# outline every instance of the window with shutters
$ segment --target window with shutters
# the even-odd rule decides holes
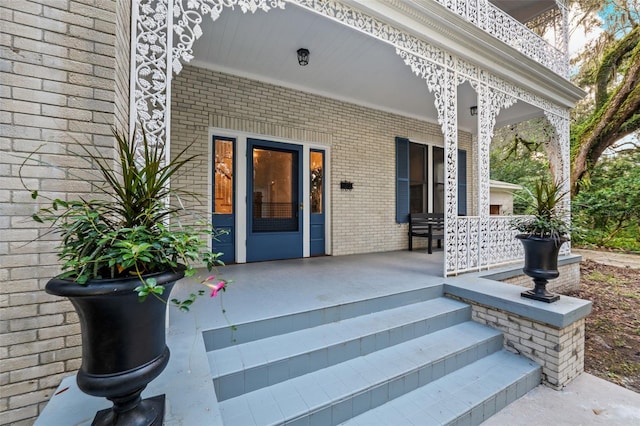
[[[444,213],[445,208],[444,201],[445,168],[444,157],[444,148],[412,142],[404,138],[396,138],[396,222],[401,223],[406,223],[410,213]],[[458,215],[466,215],[466,151],[458,150]]]

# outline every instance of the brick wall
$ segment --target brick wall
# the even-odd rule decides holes
[[[115,40],[115,125],[116,130],[125,135],[129,133],[129,112],[130,102],[129,98],[130,90],[130,67],[131,25],[131,0],[118,0],[116,4],[116,9],[115,24],[117,29]]]
[[[60,271],[54,252],[56,242],[53,236],[44,236],[45,230],[29,219],[37,208],[17,176],[23,156],[37,149],[36,160],[61,166],[57,168],[35,163],[22,168],[24,180],[29,187],[49,196],[66,199],[90,192],[91,171],[88,164],[71,159],[68,154],[78,142],[94,145],[105,153],[111,152],[113,145],[111,131],[114,121],[115,0],[60,0],[41,2],[22,0],[2,0],[0,13],[0,239],[0,424],[31,424],[63,377],[79,367],[80,346],[79,323],[70,303],[48,295],[42,290],[48,279]],[[30,242],[40,236],[41,240]]]
[[[577,321],[563,328],[557,328],[491,307],[481,305],[471,301],[465,301],[472,304],[472,320],[492,327],[504,332],[504,346],[507,350],[524,356],[536,362],[542,366],[542,382],[551,388],[559,390],[584,371],[584,343],[585,333],[584,318]]]
[[[549,281],[546,287],[550,292],[555,293],[566,294],[579,291],[580,287],[580,263],[578,262],[558,266],[558,270],[560,274],[558,278]],[[525,287],[533,288],[534,284],[531,277],[522,274],[509,278],[500,280],[500,281]]]
[[[187,185],[190,190],[197,192],[202,200],[208,200],[208,127],[214,125],[242,131],[289,138],[301,141],[324,142],[331,146],[331,181],[327,188],[331,192],[332,254],[336,255],[402,249],[407,249],[407,234],[406,225],[395,224],[395,136],[401,136],[428,142],[442,146],[442,134],[438,125],[290,89],[209,70],[187,66],[172,82],[172,106],[171,149],[174,154],[193,141],[192,153],[200,153],[204,159],[190,177],[174,181],[178,185]],[[474,157],[470,134],[460,132],[459,147],[467,150],[469,160]],[[354,183],[353,191],[340,191],[339,184],[343,179]],[[473,173],[469,172],[468,177],[471,182]],[[470,168],[473,161],[467,161]]]

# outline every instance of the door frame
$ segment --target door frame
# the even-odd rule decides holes
[[[236,208],[235,223],[236,234],[235,239],[235,255],[236,263],[246,263],[247,221],[247,203],[248,199],[247,188],[247,139],[260,139],[280,143],[298,145],[302,147],[302,183],[303,187],[302,196],[304,201],[303,218],[303,257],[310,257],[310,177],[308,171],[310,167],[309,155],[312,149],[325,150],[325,207],[326,211],[325,220],[325,251],[326,255],[331,255],[331,225],[332,221],[331,212],[331,146],[325,143],[310,141],[302,141],[261,134],[214,127],[209,127],[208,134],[208,141],[214,136],[232,138],[236,139],[236,169],[233,174],[236,179],[235,204]],[[208,203],[209,211],[213,211],[212,186],[212,167],[214,154],[212,144],[208,143],[208,195]]]

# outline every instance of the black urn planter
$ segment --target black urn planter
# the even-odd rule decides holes
[[[526,275],[533,278],[534,285],[534,289],[520,293],[522,297],[549,303],[559,300],[560,296],[546,291],[546,285],[550,279],[556,279],[559,275],[558,266],[557,268],[559,251],[562,244],[568,240],[565,238],[545,238],[533,236],[526,234],[520,234],[516,236],[522,243],[525,255],[525,259],[523,271]]]
[[[143,278],[155,278],[158,285],[163,285],[165,289],[161,297],[165,303],[150,294],[144,302],[140,302],[134,289],[140,285],[140,279],[134,278],[89,281],[85,286],[67,280],[54,278],[46,284],[47,293],[69,298],[78,314],[82,332],[82,363],[77,375],[77,382],[80,389],[89,395],[105,397],[113,402],[113,407],[97,413],[92,425],[125,425],[130,426],[161,425],[164,417],[164,394],[141,401],[140,395],[145,387],[163,371],[169,361],[169,351],[165,341],[166,302],[176,281],[185,276],[182,271],[147,275]]]

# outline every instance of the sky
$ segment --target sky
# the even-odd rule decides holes
[[[569,41],[569,51],[570,57],[573,57],[582,50],[587,43],[596,38],[602,33],[602,29],[600,26],[587,29],[581,26],[580,28],[575,28],[572,24],[576,20],[580,13],[575,3],[574,3],[569,13],[569,26],[574,30],[570,32]]]

